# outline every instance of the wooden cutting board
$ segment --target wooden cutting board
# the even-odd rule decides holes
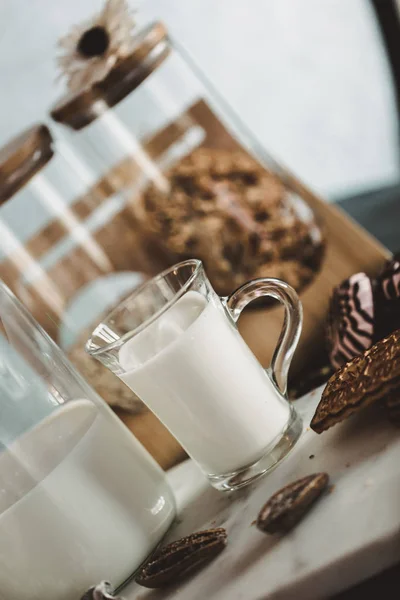
[[[389,256],[389,252],[376,240],[335,206],[327,203],[302,185],[298,180],[286,171],[281,170],[280,174],[289,189],[303,198],[313,211],[321,225],[325,235],[326,247],[322,268],[312,283],[300,294],[304,312],[304,323],[301,338],[292,363],[291,376],[305,376],[308,369],[319,361],[321,354],[325,352],[325,322],[328,304],[332,289],[344,279],[356,272],[363,271],[370,275],[375,275]],[[268,366],[279,335],[283,320],[283,309],[278,307],[265,309],[247,309],[241,318],[239,324],[240,331],[257,358],[264,366]],[[180,460],[184,456],[177,445],[171,440],[170,435],[157,424],[154,417],[149,414],[145,416],[122,416],[123,420],[164,467]],[[204,123],[207,134],[203,143],[206,147],[226,149],[238,149],[239,145],[215,116],[204,102],[200,102],[188,111],[200,124]],[[165,142],[166,130],[150,142],[152,153],[158,154],[166,146]],[[174,135],[173,126],[169,131],[168,136]]]
[[[307,367],[311,366],[319,360],[319,356],[324,349],[324,326],[329,299],[332,288],[346,277],[358,271],[364,271],[370,275],[375,275],[389,255],[385,248],[337,208],[304,190],[303,195],[307,197],[308,203],[324,224],[327,243],[326,253],[322,270],[315,280],[301,295],[304,311],[304,325],[298,348],[295,354],[290,375],[306,375]],[[175,440],[151,413],[132,415],[118,411],[118,415],[162,466],[165,470],[184,459],[185,455]],[[264,366],[268,365],[282,325],[283,313],[280,308],[247,310],[240,319],[240,330],[243,336],[257,357]],[[299,182],[294,182],[293,187],[298,188]]]
[[[45,304],[42,285],[29,288],[25,283],[21,293],[21,262],[26,254],[39,262],[67,234],[64,225],[55,219],[38,234],[27,242],[23,254],[16,252],[1,263],[1,277],[21,298],[35,317],[56,341],[63,313],[70,299],[81,289],[96,279],[113,273],[136,270],[152,275],[161,267],[154,262],[150,263],[144,253],[139,231],[128,202],[118,214],[93,236],[100,247],[106,249],[110,262],[104,272],[94,265],[83,247],[78,245],[45,273],[47,279],[61,292],[56,311]],[[266,168],[278,173],[289,190],[301,196],[314,212],[324,232],[326,243],[326,251],[321,270],[312,282],[301,294],[304,311],[304,324],[301,339],[292,364],[291,376],[299,376],[316,363],[324,352],[324,328],[327,308],[332,288],[348,276],[361,270],[374,275],[388,256],[386,249],[337,208],[325,202],[307,189],[295,178],[281,169],[267,156],[258,156]],[[233,137],[204,101],[198,101],[182,116],[144,143],[148,154],[157,159],[195,123],[203,127],[205,136],[202,142],[203,147],[231,150],[243,149],[239,141]],[[268,365],[278,338],[283,318],[282,309],[273,307],[268,309],[251,308],[246,310],[240,320],[239,327],[245,339],[264,367]],[[170,434],[150,412],[133,415],[118,411],[119,416],[165,469],[178,462],[186,456]],[[138,170],[131,158],[119,164],[81,198],[77,198],[71,207],[77,220],[84,222],[102,203],[119,189],[134,182],[138,175]],[[96,388],[96,380],[91,381],[89,376],[89,383]]]

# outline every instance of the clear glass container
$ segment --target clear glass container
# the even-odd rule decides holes
[[[173,494],[161,469],[94,391],[77,373],[60,350],[7,288],[0,283],[0,384],[2,395],[0,406],[0,584],[1,598],[25,600],[78,600],[88,588],[102,580],[109,580],[116,589],[132,574],[163,536],[174,518],[175,508]]]
[[[0,277],[15,293],[44,328],[69,354],[74,363],[109,403],[135,410],[139,405],[138,401],[127,400],[125,388],[114,382],[105,369],[101,369],[85,354],[83,347],[87,332],[93,321],[144,280],[142,254],[134,234],[137,229],[132,212],[127,206],[123,197],[93,184],[93,176],[66,142],[55,143],[47,126],[39,125],[27,130],[0,150]]]
[[[51,110],[52,118],[68,127],[71,142],[99,174],[99,179],[125,195],[135,217],[140,244],[151,266],[149,275],[182,260],[196,258],[203,261],[211,282],[219,294],[228,294],[249,279],[266,276],[284,279],[299,292],[313,280],[320,267],[323,253],[323,234],[303,196],[303,189],[285,174],[257,143],[176,43],[169,36],[162,23],[153,23],[135,35],[133,51],[126,57],[118,61],[105,77],[82,90],[62,98]]]

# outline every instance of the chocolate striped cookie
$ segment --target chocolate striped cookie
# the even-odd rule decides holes
[[[382,400],[390,395],[400,387],[400,328],[389,336],[380,341],[346,364],[333,374],[323,392],[322,397],[311,422],[311,428],[318,433],[320,433],[348,417],[355,412],[376,401]]]
[[[384,299],[391,301],[400,300],[400,253],[398,253],[387,263],[382,273],[378,278],[378,285],[382,292]]]
[[[400,328],[400,254],[396,254],[391,260],[387,262],[381,274],[377,277],[376,292],[376,340],[386,336],[395,329]]]
[[[373,345],[374,327],[374,308],[373,289],[371,279],[364,273],[356,273],[334,289],[329,308],[327,330],[327,342],[330,361],[333,367],[337,369],[347,362]]]

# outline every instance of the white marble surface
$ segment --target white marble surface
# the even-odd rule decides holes
[[[286,164],[308,183],[330,198],[395,180],[399,177],[397,118],[387,63],[368,0],[217,0],[130,0],[131,6],[140,5],[146,19],[160,18],[166,21],[172,32],[186,47],[271,153]],[[1,92],[0,145],[23,128],[45,117],[49,107],[61,91],[61,86],[55,84],[56,71],[54,61],[56,40],[74,24],[88,18],[102,6],[102,0],[4,0],[0,4],[0,80]]]
[[[271,600],[309,600],[326,598],[374,574],[400,560],[400,472],[398,458],[400,450],[399,431],[386,422],[383,412],[374,407],[319,436],[306,427],[320,396],[319,389],[300,400],[297,405],[304,416],[305,432],[292,454],[273,472],[252,487],[230,495],[216,492],[206,482],[194,464],[188,461],[174,469],[170,476],[178,498],[180,523],[169,534],[170,541],[203,528],[222,526],[226,528],[229,536],[227,548],[215,561],[181,585],[165,589],[150,591],[130,583],[124,592],[125,600]],[[304,520],[289,534],[283,537],[267,536],[251,525],[260,508],[271,494],[283,485],[300,477],[318,471],[328,471],[334,488],[330,493],[326,493]]]

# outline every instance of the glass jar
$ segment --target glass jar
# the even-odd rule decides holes
[[[69,354],[73,362],[108,403],[133,410],[143,405],[137,400],[132,401],[124,386],[115,383],[106,370],[100,369],[85,353],[83,347],[88,329],[96,319],[144,280],[143,273],[146,269],[140,247],[135,236],[136,226],[132,212],[121,195],[113,194],[93,184],[93,177],[66,142],[55,143],[48,128],[43,125],[37,125],[24,132],[0,150],[0,277],[14,292],[44,328]]]
[[[175,515],[174,497],[162,470],[83,379],[78,375],[60,350],[7,288],[0,283],[0,531],[0,587],[2,597],[23,600],[75,600],[81,597],[88,588],[102,580],[109,580],[115,588],[124,583],[164,535]]]
[[[153,23],[137,34],[131,54],[118,62],[103,79],[60,100],[51,111],[52,119],[69,127],[71,142],[99,172],[101,180],[125,195],[135,217],[151,274],[187,258],[202,259],[214,289],[225,296],[249,279],[266,276],[280,278],[288,282],[299,292],[313,280],[320,267],[323,253],[323,236],[312,211],[304,199],[300,186],[296,187],[258,145],[183,52],[171,39],[162,23]]]

